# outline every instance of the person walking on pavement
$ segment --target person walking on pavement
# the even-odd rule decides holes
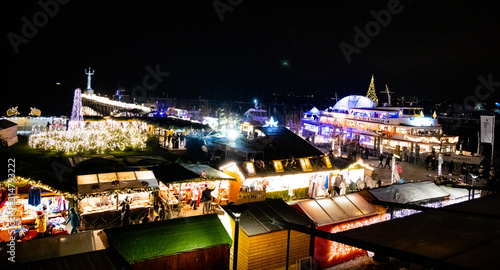
[[[388,166],[390,170],[391,166],[390,164],[392,157],[392,153],[388,155],[386,159],[385,166],[384,164],[384,169]]]
[[[69,217],[66,223],[67,225],[70,221],[72,227],[71,234],[79,233],[78,232],[78,230],[77,230],[80,225],[81,221],[81,217],[79,215],[75,210],[75,208],[71,208],[70,211]]]
[[[384,158],[384,154],[382,154],[384,153],[380,154],[378,168],[382,167],[383,169],[384,165],[383,162]]]
[[[466,183],[467,181],[467,167],[465,163],[466,162],[462,162],[461,169],[461,178],[463,183]]]

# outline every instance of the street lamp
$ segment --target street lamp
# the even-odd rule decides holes
[[[235,218],[235,222],[234,241],[233,262],[233,270],[237,270],[237,262],[238,246],[239,230],[239,226],[241,213],[235,213],[233,212]]]
[[[232,269],[237,270],[238,245],[239,235],[239,230],[240,220],[241,214],[249,207],[246,205],[233,205],[235,204],[231,205],[223,206],[223,209],[234,218],[235,223],[234,236],[233,261],[233,265]]]

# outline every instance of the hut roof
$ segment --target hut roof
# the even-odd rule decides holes
[[[124,257],[127,262],[132,264],[141,261],[153,259],[210,247],[222,245],[231,245],[232,240],[222,224],[216,214],[173,219],[125,227],[121,227],[104,230],[108,239],[108,243],[115,248]]]
[[[262,234],[284,230],[284,228],[271,224],[271,220],[274,219],[282,220],[305,226],[311,226],[312,224],[310,220],[294,209],[281,199],[274,199],[265,201],[243,204],[248,208],[241,213],[240,222],[240,227],[248,236],[252,236]],[[224,206],[222,207],[226,212],[231,213],[232,205]]]

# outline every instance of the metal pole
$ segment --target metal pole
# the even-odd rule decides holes
[[[492,145],[491,152],[491,165],[489,166],[493,166],[494,149],[495,130],[496,119],[496,115],[493,115],[492,132],[492,136],[491,147]]]
[[[239,227],[240,215],[235,213],[235,225],[234,240],[233,259],[233,270],[237,270],[237,261],[238,245]]]

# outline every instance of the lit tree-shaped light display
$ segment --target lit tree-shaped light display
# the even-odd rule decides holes
[[[74,99],[73,104],[71,117],[69,125],[70,129],[74,128],[83,122],[82,99],[81,101],[81,88],[76,88],[74,94]]]
[[[375,105],[378,105],[378,99],[375,91],[374,80],[374,76],[372,75],[371,81],[369,87],[366,97],[374,101]]]

